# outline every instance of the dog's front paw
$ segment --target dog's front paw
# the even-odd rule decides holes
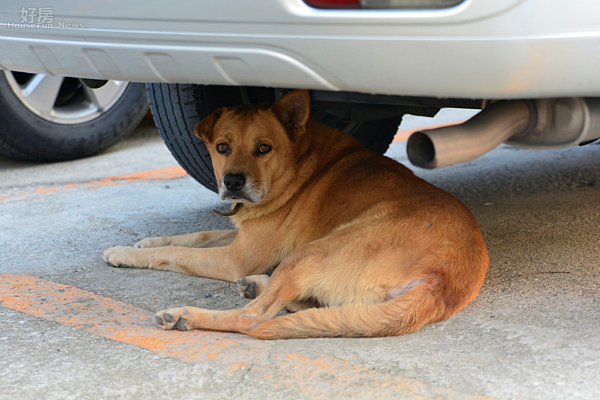
[[[117,246],[107,249],[103,254],[103,258],[104,262],[111,266],[115,267],[126,268],[143,268],[148,267],[141,264],[136,258],[136,249],[129,247]]]
[[[166,237],[156,237],[152,238],[146,238],[134,244],[133,248],[153,248],[158,247],[171,246],[173,242],[170,238]]]
[[[176,308],[165,310],[158,312],[155,316],[155,322],[163,328],[163,329],[168,330],[176,329],[182,331],[186,331],[192,329],[188,323],[188,310],[184,307],[180,308]]]

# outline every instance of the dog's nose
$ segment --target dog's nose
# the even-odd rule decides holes
[[[245,184],[246,180],[243,174],[228,174],[224,176],[223,182],[227,190],[234,192],[240,190]]]

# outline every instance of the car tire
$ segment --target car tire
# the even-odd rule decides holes
[[[147,89],[151,111],[160,133],[172,155],[190,176],[209,189],[216,192],[217,188],[210,155],[204,143],[192,133],[196,123],[217,109],[245,104],[255,104],[274,101],[274,93],[272,89],[216,86],[205,86],[189,84],[177,84],[149,83]],[[364,122],[347,133],[355,137],[370,149],[382,153],[387,150],[394,137],[402,117],[396,117],[376,121]],[[345,131],[348,125],[339,119],[320,115],[316,118],[329,125]]]
[[[93,119],[83,123],[60,124],[38,116],[19,99],[5,74],[0,73],[0,154],[5,156],[22,160],[40,162],[51,162],[69,160],[94,155],[108,148],[133,131],[148,112],[148,104],[144,83],[129,83],[112,106]]]

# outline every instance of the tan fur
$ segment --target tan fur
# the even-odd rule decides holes
[[[249,106],[219,110],[198,124],[194,130],[206,143],[211,155],[218,185],[227,173],[244,173],[256,202],[246,201],[231,219],[239,231],[204,232],[176,237],[146,239],[136,244],[136,248],[116,247],[104,252],[104,260],[111,265],[166,270],[234,282],[250,275],[260,275],[277,266],[271,278],[249,276],[240,289],[243,294],[252,280],[258,296],[241,310],[214,311],[185,307],[161,311],[156,320],[166,329],[204,329],[240,332],[266,339],[320,337],[358,337],[396,335],[416,331],[426,324],[446,319],[469,303],[481,289],[488,265],[488,255],[475,219],[468,209],[451,195],[423,181],[399,163],[364,148],[359,142],[337,130],[308,119],[309,101],[307,91],[295,91],[285,96],[273,106]],[[232,152],[220,155],[215,149],[219,143],[228,143]],[[268,154],[257,155],[256,150],[263,143],[273,147]],[[279,317],[274,317],[286,306],[299,312]]]

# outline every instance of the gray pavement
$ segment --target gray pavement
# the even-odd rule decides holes
[[[491,256],[490,270],[480,295],[465,309],[448,320],[402,337],[367,339],[328,339],[261,342],[241,335],[227,334],[154,337],[153,325],[140,322],[140,339],[121,338],[115,330],[101,328],[95,320],[84,320],[84,308],[70,316],[74,300],[58,299],[70,284],[78,290],[76,303],[87,304],[91,293],[122,302],[124,309],[154,311],[173,306],[188,305],[218,309],[239,307],[245,303],[231,284],[154,271],[109,268],[101,261],[102,250],[115,245],[130,245],[144,237],[229,228],[229,222],[211,211],[222,205],[216,196],[188,177],[164,180],[117,181],[114,185],[85,185],[106,177],[169,167],[177,165],[150,124],[145,124],[130,138],[104,154],[83,160],[45,165],[27,164],[0,158],[0,288],[4,301],[0,308],[0,399],[60,399],[275,398],[466,398],[484,396],[502,399],[598,399],[600,388],[600,145],[541,152],[501,147],[475,161],[435,171],[414,170],[419,175],[457,196],[476,214]],[[33,302],[38,282],[27,292],[21,276],[39,277],[49,284],[48,294]],[[403,143],[394,143],[387,154],[408,166]],[[125,311],[100,322],[106,325],[127,317]],[[112,312],[101,304],[97,312]]]

